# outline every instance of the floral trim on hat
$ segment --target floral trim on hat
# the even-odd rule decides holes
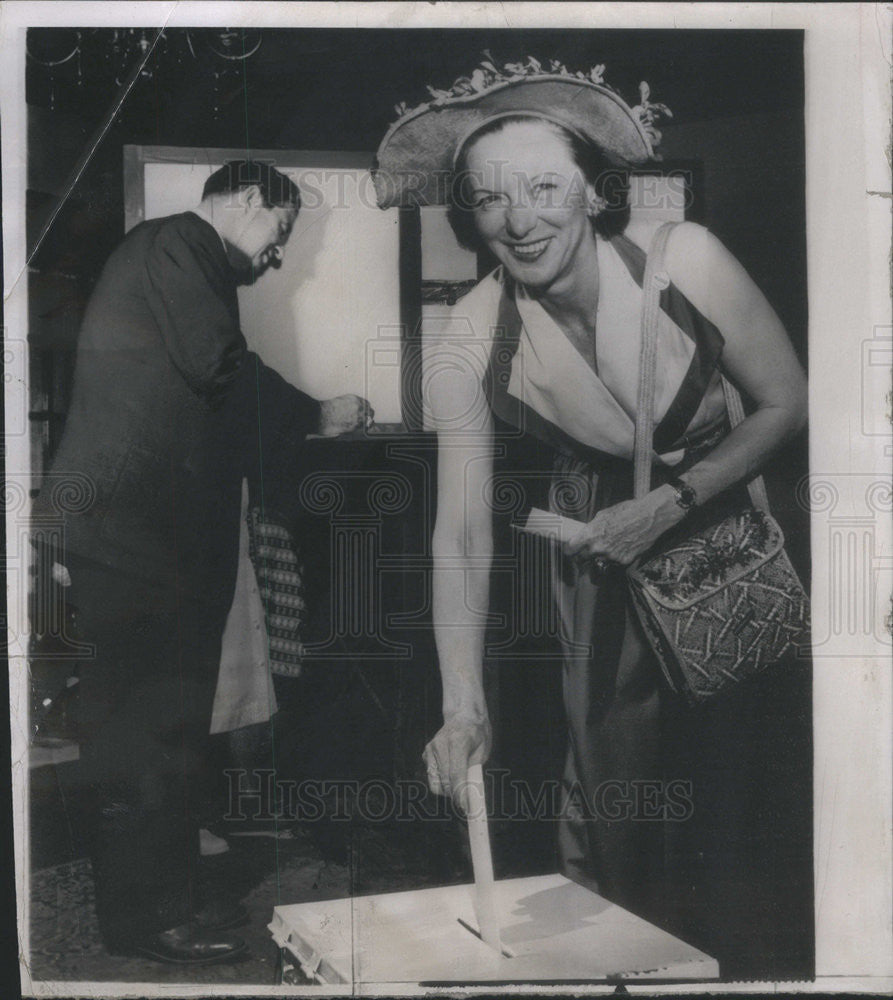
[[[483,51],[484,58],[471,75],[458,77],[447,91],[427,85],[431,100],[412,107],[405,102],[398,103],[393,109],[399,118],[415,114],[421,111],[441,106],[454,99],[483,93],[494,86],[537,77],[565,76],[598,86],[620,97],[619,92],[604,81],[605,64],[599,64],[591,68],[588,73],[581,71],[570,72],[559,60],[550,60],[548,70],[533,56],[528,56],[525,62],[505,63],[500,71],[497,67],[495,61],[488,50]],[[630,109],[633,116],[640,124],[654,146],[659,144],[662,136],[655,123],[662,117],[672,118],[672,112],[665,104],[650,102],[650,86],[643,80],[639,85],[640,103]]]
[[[655,122],[660,118],[664,117],[673,118],[671,110],[664,103],[654,103],[650,101],[650,88],[646,81],[641,81],[639,85],[640,99],[640,104],[631,108],[632,114],[637,118],[643,129],[651,140],[653,146],[657,146],[661,142],[662,134],[656,127]]]

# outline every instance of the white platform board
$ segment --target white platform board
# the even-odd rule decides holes
[[[501,981],[537,983],[613,979],[663,979],[706,980],[719,978],[718,964],[713,958],[558,874],[496,882],[503,945],[514,957],[500,956],[460,923],[460,918],[474,928],[473,886],[461,885],[372,896],[337,899],[276,907],[269,927],[277,944],[292,954],[308,972],[324,983],[349,985],[483,983]]]

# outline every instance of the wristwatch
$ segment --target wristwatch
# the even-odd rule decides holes
[[[677,505],[685,511],[689,511],[696,507],[698,498],[695,489],[684,481],[677,477],[670,477],[666,482],[675,490],[675,501]]]

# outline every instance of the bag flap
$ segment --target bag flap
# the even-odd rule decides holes
[[[682,611],[735,583],[775,557],[784,545],[783,533],[773,517],[761,510],[748,508],[724,519],[711,527],[657,554],[628,571],[629,578],[645,591],[651,599],[670,611]]]

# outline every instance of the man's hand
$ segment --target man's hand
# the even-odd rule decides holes
[[[491,725],[488,719],[473,720],[452,716],[427,745],[423,754],[427,769],[429,787],[433,793],[452,797],[455,806],[465,814],[468,810],[467,783],[467,772],[470,765],[485,763],[490,753],[492,741]]]
[[[318,432],[321,436],[332,437],[362,428],[368,428],[373,422],[374,412],[368,401],[354,394],[347,394],[327,400],[321,401]]]

